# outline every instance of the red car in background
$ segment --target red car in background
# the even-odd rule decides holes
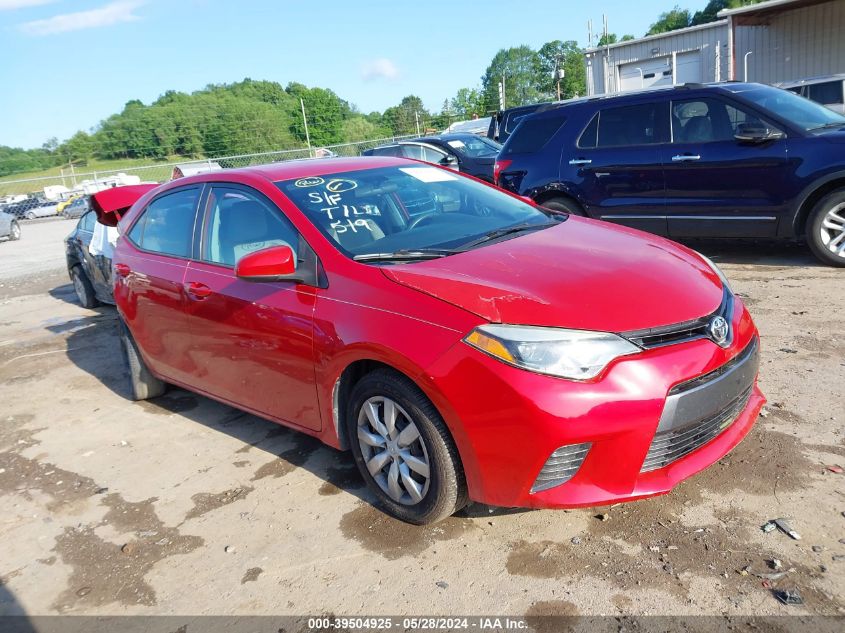
[[[747,434],[765,400],[756,385],[759,351],[757,332],[748,311],[710,260],[678,244],[630,229],[545,209],[474,179],[434,166],[396,158],[337,159],[304,161],[201,174],[148,190],[139,187],[113,207],[132,205],[119,224],[121,234],[114,257],[115,291],[135,399],[154,397],[170,382],[315,436],[335,448],[350,449],[370,488],[390,515],[421,525],[447,517],[471,500],[499,506],[562,507],[602,505],[660,494],[724,456]]]

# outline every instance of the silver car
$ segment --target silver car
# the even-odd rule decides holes
[[[11,241],[20,239],[21,235],[21,230],[17,219],[11,214],[0,211],[0,238],[6,238]]]

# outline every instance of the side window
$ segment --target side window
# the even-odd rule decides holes
[[[422,146],[417,145],[413,144],[402,145],[403,156],[407,158],[418,160],[425,160]]]
[[[372,151],[374,156],[400,156],[402,155],[400,146],[388,146],[386,147],[376,148]]]
[[[208,199],[202,257],[206,261],[233,267],[240,258],[252,252],[275,246],[286,245],[291,247],[296,254],[298,247],[298,234],[294,227],[277,206],[259,194],[244,189],[216,186],[212,188]]]
[[[597,144],[599,114],[596,113],[581,135],[578,142],[578,147],[583,148],[595,148]]]
[[[502,150],[502,155],[529,153],[541,150],[565,123],[566,118],[562,112],[557,112],[538,118],[534,116],[523,118]]]
[[[84,231],[93,232],[96,219],[96,216],[94,212],[88,212],[80,218],[78,228]]]
[[[427,147],[422,147],[423,156],[425,161],[434,164],[439,164],[448,156],[444,152]]]
[[[597,147],[610,147],[647,145],[663,142],[663,135],[660,129],[658,114],[662,104],[658,103],[648,103],[604,109],[600,112],[598,123]]]
[[[717,99],[707,98],[702,98],[693,100],[677,101],[672,102],[672,137],[674,143],[703,143],[723,141],[733,141],[739,126],[745,124],[762,125],[761,120],[753,114]]]
[[[178,190],[154,199],[146,208],[128,233],[128,239],[142,249],[156,253],[181,257],[190,257],[192,248],[194,223],[196,206],[200,191],[197,187]]]
[[[822,104],[843,104],[843,80],[834,81],[821,83],[808,86],[810,99]]]

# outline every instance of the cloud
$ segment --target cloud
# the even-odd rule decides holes
[[[38,6],[55,2],[57,0],[0,0],[0,11],[7,10],[12,10],[29,7]]]
[[[395,63],[389,59],[385,58],[378,58],[365,62],[361,69],[361,76],[364,81],[370,81],[379,79],[394,80],[399,77],[399,70]]]
[[[45,19],[28,22],[18,26],[20,30],[30,35],[46,35],[106,26],[121,23],[135,21],[141,18],[132,12],[144,3],[140,0],[119,0],[95,9],[58,15]]]

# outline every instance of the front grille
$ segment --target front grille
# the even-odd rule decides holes
[[[591,442],[564,446],[557,449],[551,454],[541,470],[530,492],[534,493],[563,484],[574,476],[582,464],[591,446]]]
[[[705,338],[710,338],[709,327],[713,317],[722,316],[730,325],[732,321],[733,303],[733,296],[728,289],[724,288],[722,301],[717,310],[710,314],[699,318],[684,322],[670,325],[620,333],[622,337],[643,348],[648,349]],[[733,333],[729,333],[727,343],[729,343]]]
[[[753,384],[735,398],[728,406],[717,413],[689,426],[656,434],[651,445],[640,472],[648,472],[662,468],[694,451],[716,437],[723,431],[730,426],[747,404],[753,389]]]

